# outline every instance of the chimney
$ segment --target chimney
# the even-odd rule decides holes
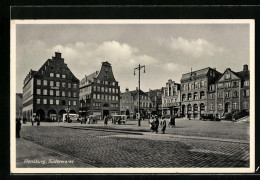
[[[57,58],[61,58],[61,53],[59,52],[55,52],[55,57]]]
[[[125,91],[128,92],[130,90],[126,87]]]
[[[246,63],[243,67],[243,71],[248,71],[248,65]]]

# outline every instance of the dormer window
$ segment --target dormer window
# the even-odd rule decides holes
[[[230,79],[231,76],[230,73],[228,73],[225,75],[225,79]]]

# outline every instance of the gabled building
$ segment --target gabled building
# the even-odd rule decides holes
[[[100,71],[96,71],[90,75],[86,76],[81,80],[79,89],[80,91],[80,115],[96,115],[102,118],[106,115],[111,115],[120,114],[120,87],[113,74],[112,67],[110,63],[106,61],[107,62],[102,62],[102,65]]]
[[[230,113],[234,111],[235,110],[248,110],[249,112],[250,96],[250,72],[248,69],[248,65],[244,65],[243,71],[237,72],[232,71],[230,68],[227,68],[221,77],[220,77],[216,83],[216,96],[215,103],[211,102],[210,105],[210,110],[216,114],[223,116],[226,113]]]
[[[214,68],[207,67],[207,68],[202,69],[184,74],[182,75],[181,82],[181,115],[186,117],[189,118],[197,118],[199,119],[202,114],[208,114],[208,105],[209,107],[208,98],[208,94],[212,91],[209,91],[210,87],[215,84],[216,80],[221,76],[221,73],[219,72]]]
[[[163,91],[162,96],[162,107],[163,115],[174,115],[178,117],[180,116],[181,112],[181,99],[180,84],[178,83],[176,83],[170,79],[166,84],[166,87],[163,87],[162,90]]]
[[[162,89],[157,89],[153,90],[149,90],[148,92],[145,93],[147,93],[149,97],[152,102],[152,107],[151,111],[152,110],[151,114],[154,115],[156,115],[161,116],[162,114]]]
[[[31,70],[24,80],[23,93],[23,117],[30,121],[33,115],[35,115],[39,117],[41,121],[51,120],[52,121],[56,121],[61,118],[69,109],[70,113],[78,113],[79,81],[64,62],[64,60],[59,52],[55,52],[55,56],[45,62],[38,71]]]

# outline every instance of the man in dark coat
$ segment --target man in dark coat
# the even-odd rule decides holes
[[[162,127],[161,132],[162,130],[163,134],[165,134],[166,126],[166,121],[163,117],[162,122]]]
[[[19,119],[16,119],[16,138],[20,138],[20,137],[21,123]]]

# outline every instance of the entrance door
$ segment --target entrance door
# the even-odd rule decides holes
[[[104,116],[109,116],[109,110],[103,110],[103,118],[104,120]]]
[[[228,102],[226,103],[225,104],[225,113],[230,112],[230,103]]]

